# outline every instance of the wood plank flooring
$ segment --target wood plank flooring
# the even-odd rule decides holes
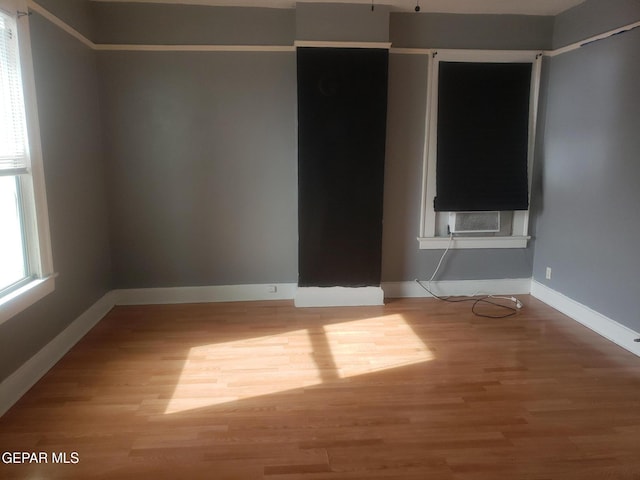
[[[523,295],[524,308],[515,316],[503,319],[473,317],[468,303],[450,304],[431,299],[393,300],[383,307],[295,309],[290,302],[270,302],[116,307],[0,420],[0,452],[46,452],[48,463],[0,464],[1,479],[231,479],[250,480],[417,479],[460,480],[640,479],[640,359],[532,298]],[[77,452],[78,463],[52,463],[53,454]]]

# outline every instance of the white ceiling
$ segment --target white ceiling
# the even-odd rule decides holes
[[[394,11],[413,11],[418,1],[422,12],[455,13],[490,14],[555,15],[581,3],[586,0],[302,0],[303,2],[326,3],[360,3],[370,5],[372,1],[379,5],[385,4],[392,6]],[[128,2],[185,4],[198,5],[256,7],[285,8],[294,8],[296,0],[93,0],[97,1],[119,1]]]

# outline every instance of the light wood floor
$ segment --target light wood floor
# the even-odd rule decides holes
[[[0,465],[0,478],[19,479],[147,479],[374,479],[501,480],[640,479],[640,359],[526,295],[523,310],[512,318],[489,319],[472,316],[469,304],[449,304],[430,299],[390,301],[385,307],[296,309],[288,302],[275,302],[161,306],[117,307],[0,420],[0,451],[48,452],[49,464]],[[78,452],[78,464],[51,464],[51,452]]]

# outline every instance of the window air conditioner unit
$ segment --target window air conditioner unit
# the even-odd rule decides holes
[[[449,212],[449,231],[452,233],[495,233],[500,231],[500,211],[478,211],[476,212]]]

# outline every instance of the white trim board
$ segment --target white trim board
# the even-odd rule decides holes
[[[531,282],[531,295],[545,303],[553,308],[585,326],[623,348],[640,357],[640,343],[634,342],[634,339],[640,337],[640,333],[636,332],[612,319],[607,317],[576,301],[532,279]]]
[[[72,323],[0,384],[0,417],[5,413],[36,383],[83,337],[114,307],[114,296],[112,292],[108,292],[82,314]]]
[[[336,42],[314,41],[295,41],[293,46],[289,45],[147,45],[125,44],[96,44],[75,29],[40,5],[34,0],[28,0],[29,9],[36,12],[93,50],[106,51],[189,51],[212,52],[245,52],[249,51],[262,52],[292,52],[297,46],[314,47],[370,48],[381,48],[390,50],[390,53],[428,55],[438,49],[404,47],[392,48],[391,43],[383,42]],[[560,48],[541,52],[544,56],[554,57],[575,50],[592,42],[604,39],[614,35],[640,27],[640,22],[635,22],[588,38]]]
[[[55,274],[46,278],[35,280],[28,283],[22,287],[4,296],[0,300],[0,325],[17,314],[51,293],[55,290]]]
[[[443,296],[501,295],[522,295],[530,293],[531,281],[530,277],[520,279],[469,280],[437,281],[431,282],[431,289],[436,295]],[[385,298],[405,298],[432,297],[432,295],[414,281],[403,281],[401,282],[383,282],[382,287],[385,293]],[[423,284],[427,286],[428,282],[424,280]]]
[[[622,26],[597,35],[592,36],[588,38],[568,45],[554,50],[546,51],[542,54],[546,56],[553,57],[576,50],[593,42],[605,39],[618,34],[632,30],[636,28],[640,27],[640,21]]]
[[[96,44],[93,50],[102,51],[130,51],[153,52],[295,52],[295,47],[288,45],[159,45],[137,44]]]
[[[355,48],[378,49],[384,49],[388,50],[392,47],[390,42],[360,42],[338,41],[317,41],[295,40],[293,45],[296,47],[328,48]]]
[[[96,44],[87,38],[82,34],[33,0],[28,0],[28,9],[34,11],[64,31],[77,39],[85,45],[92,49],[96,50]]]
[[[220,286],[116,290],[107,293],[36,354],[0,384],[0,417],[6,412],[92,328],[116,305],[219,302],[283,299],[289,300],[295,297],[297,305],[301,292],[312,288],[297,289],[294,283]],[[640,357],[640,343],[633,342],[640,334],[530,278],[514,279],[443,281],[432,282],[431,287],[436,294],[450,296],[489,294],[529,294]],[[346,295],[350,305],[383,305],[382,295],[388,298],[430,297],[431,295],[413,281],[384,282],[381,287],[370,287],[363,289],[347,289]],[[335,301],[336,293],[341,287],[323,289]],[[354,295],[354,290],[362,290],[363,296]]]
[[[640,27],[640,21],[637,21],[587,38],[553,50],[542,50],[538,52],[544,56],[551,57],[558,56],[573,51],[597,41],[606,39],[615,35],[635,29]],[[435,52],[439,49],[431,48],[401,47],[395,47],[390,49],[390,53],[407,54],[428,55]]]
[[[113,290],[115,305],[171,304],[190,303],[209,303],[243,301],[278,300],[289,300],[294,298],[296,284],[290,283],[268,284],[231,285],[215,286],[178,287],[160,288],[129,289]]]
[[[111,290],[77,318],[65,329],[0,384],[0,418],[35,384],[116,305],[165,304],[219,302],[294,299],[296,284],[258,284],[256,285],[245,285],[190,287]]]
[[[456,236],[450,241],[449,237],[418,237],[419,249],[445,249],[448,247],[451,249],[476,249],[499,248],[526,248],[530,236],[521,236],[511,235],[509,236],[479,237],[472,237]]]
[[[292,45],[182,45],[158,45],[136,44],[96,44],[81,33],[40,5],[33,0],[28,0],[28,8],[37,13],[88,47],[95,51],[143,51],[166,52],[280,52],[295,52],[295,47]]]
[[[333,287],[298,287],[295,294],[294,303],[296,307],[321,307],[344,306],[375,306],[384,304],[384,293],[381,287],[370,286],[364,287],[344,287],[337,286]]]
[[[427,48],[395,47],[391,47],[389,51],[392,54],[397,54],[418,55],[430,55],[436,50]]]

